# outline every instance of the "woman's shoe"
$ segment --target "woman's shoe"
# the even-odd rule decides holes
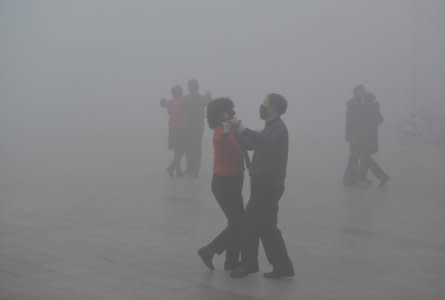
[[[213,270],[215,269],[212,261],[213,260],[214,252],[212,251],[207,247],[201,247],[197,252],[200,257],[205,265],[205,266],[211,270]]]

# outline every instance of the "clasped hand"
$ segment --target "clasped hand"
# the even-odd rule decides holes
[[[223,122],[224,130],[225,133],[232,132],[238,132],[242,131],[242,127],[243,128],[241,120],[235,119],[231,119],[233,120],[230,120]]]

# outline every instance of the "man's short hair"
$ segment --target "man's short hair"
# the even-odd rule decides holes
[[[196,79],[190,79],[192,80],[188,80],[188,85],[189,89],[199,89],[199,81]]]
[[[359,84],[355,86],[353,90],[354,94],[355,94],[361,91],[366,91],[365,85],[363,84]]]
[[[279,94],[274,93],[270,93],[267,97],[271,104],[279,115],[283,115],[287,110],[288,102],[284,97]]]

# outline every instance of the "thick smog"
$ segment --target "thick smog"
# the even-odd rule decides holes
[[[24,1],[4,0],[0,2],[0,138],[0,299],[354,299],[445,299],[445,65],[445,2],[440,0],[228,1],[138,1],[134,0]]]

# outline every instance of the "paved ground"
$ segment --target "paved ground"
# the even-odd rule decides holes
[[[1,170],[0,235],[0,300],[29,299],[59,300],[70,299],[183,299],[336,299],[340,300],[375,299],[445,299],[445,153],[428,145],[416,145],[400,147],[387,147],[379,159],[392,174],[392,182],[383,192],[375,186],[365,189],[345,189],[340,185],[345,156],[339,149],[337,158],[323,142],[314,137],[293,148],[286,194],[281,203],[280,223],[296,268],[295,279],[279,281],[267,281],[257,275],[241,280],[232,280],[222,269],[222,258],[217,258],[218,271],[206,271],[195,254],[196,249],[216,234],[224,225],[224,220],[209,191],[210,173],[205,171],[199,180],[171,180],[165,176],[159,163],[141,161],[142,153],[131,155],[95,153],[78,160],[68,154],[40,152],[11,155],[6,169]],[[270,269],[262,255],[262,270]],[[115,160],[119,155],[125,159]]]

